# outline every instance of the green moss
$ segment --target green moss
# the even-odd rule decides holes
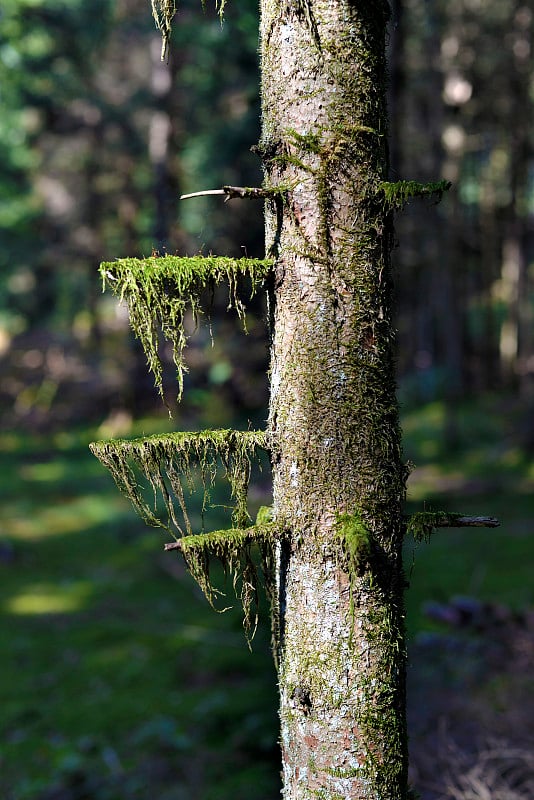
[[[348,560],[349,570],[349,574],[356,576],[360,576],[365,570],[369,564],[372,551],[372,534],[364,525],[358,514],[340,514],[337,519],[337,525],[336,529],[337,535],[341,541],[344,552]]]
[[[272,522],[273,510],[271,506],[260,506],[257,513],[256,520],[256,525],[263,525]]]
[[[215,256],[189,258],[174,256],[154,257],[146,259],[127,258],[101,264],[100,269],[104,287],[109,287],[117,295],[128,302],[130,322],[145,351],[149,367],[154,376],[159,392],[163,397],[162,376],[162,366],[159,354],[159,329],[173,347],[173,358],[177,369],[178,387],[178,399],[182,395],[184,366],[183,352],[188,340],[183,326],[186,311],[190,310],[197,324],[202,313],[201,298],[207,291],[213,293],[214,286],[221,281],[227,281],[229,289],[229,307],[234,308],[244,325],[245,319],[245,307],[238,295],[238,286],[241,278],[250,278],[252,296],[270,273],[273,261],[246,258],[236,259]]]
[[[272,543],[281,536],[278,526],[272,522],[269,507],[260,508],[256,524],[251,526],[247,506],[247,496],[252,462],[259,449],[266,449],[266,434],[261,431],[210,430],[198,432],[178,432],[130,440],[110,440],[92,443],[89,448],[110,471],[118,487],[129,498],[146,524],[162,527],[174,537],[191,573],[212,606],[219,592],[211,583],[210,565],[214,558],[222,564],[226,573],[232,575],[234,589],[243,606],[245,629],[249,638],[253,635],[257,619],[259,581],[252,549],[258,549],[266,592],[272,605],[275,601],[275,567]],[[222,471],[229,483],[233,506],[232,529],[207,533],[193,534],[185,497],[199,487],[203,493],[203,512],[210,504],[210,491]],[[146,502],[142,478],[152,489],[153,504]],[[158,503],[161,499],[166,510],[166,520],[158,512]]]
[[[399,669],[404,670],[405,659],[403,629],[403,611],[395,600],[396,588],[386,586],[380,589],[376,585],[373,592],[375,603],[370,596],[369,613],[364,625],[370,647],[378,658],[372,675],[365,675],[361,683],[362,701],[358,722],[365,744],[365,757],[363,762],[365,773],[377,789],[377,796],[391,797],[391,789],[399,784],[399,770],[404,770],[407,753],[407,737],[404,717],[398,713],[405,705],[404,675],[399,675]],[[387,757],[387,762],[382,760],[384,753]],[[384,750],[385,740],[389,746]]]
[[[317,133],[302,134],[291,128],[286,131],[286,135],[289,141],[298,147],[303,152],[319,154],[322,150],[321,136]]]
[[[462,515],[458,513],[445,512],[441,511],[433,512],[426,512],[417,512],[409,517],[406,524],[406,532],[412,536],[416,542],[424,542],[428,543],[435,528],[439,527],[443,527],[443,523],[448,522],[450,525],[455,519],[459,519]]]
[[[444,193],[450,189],[452,184],[448,181],[422,183],[415,181],[381,182],[379,186],[379,193],[384,197],[384,204],[387,210],[401,210],[409,200],[416,197],[436,197],[437,203],[441,200]]]
[[[247,497],[252,461],[259,449],[266,449],[266,434],[261,431],[210,430],[199,432],[179,432],[130,440],[107,440],[91,444],[90,449],[110,471],[118,487],[131,501],[138,512],[147,524],[162,527],[175,537],[193,533],[186,505],[186,496],[196,488],[195,474],[199,474],[203,497],[203,512],[209,506],[211,489],[215,482],[220,466],[229,482],[233,502],[232,523],[236,528],[245,527],[251,522],[247,507]],[[139,475],[147,481],[153,491],[153,506],[147,504]],[[165,521],[158,515],[157,504],[158,498],[162,498],[167,514]]]
[[[213,586],[210,575],[210,565],[214,558],[222,564],[225,573],[232,576],[234,590],[242,605],[244,614],[243,623],[248,639],[254,635],[258,616],[258,595],[259,579],[253,555],[254,546],[258,547],[265,586],[270,599],[274,593],[274,568],[273,545],[277,535],[277,528],[275,524],[263,524],[240,529],[236,528],[199,535],[186,536],[180,540],[180,548],[189,570],[199,585],[210,604],[215,608],[215,599],[223,593]]]
[[[341,779],[346,779],[356,777],[361,773],[361,767],[356,767],[347,769],[341,768],[332,767],[327,770],[329,774],[333,777]]]

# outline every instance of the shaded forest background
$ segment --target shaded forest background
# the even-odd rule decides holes
[[[130,334],[126,310],[101,290],[98,263],[159,252],[263,257],[262,204],[206,197],[179,202],[179,194],[228,185],[260,186],[260,159],[251,149],[259,140],[258,10],[256,0],[228,3],[222,27],[214,8],[181,0],[168,64],[160,61],[161,43],[145,0],[1,0],[0,19],[0,454],[3,483],[0,495],[0,568],[3,574],[0,637],[8,652],[0,683],[4,719],[0,742],[0,787],[6,800],[134,800],[151,795],[163,800],[229,798],[277,796],[276,684],[268,652],[268,632],[260,633],[252,657],[243,645],[238,615],[220,618],[206,610],[178,562],[161,559],[161,540],[135,520],[86,450],[91,438],[212,426],[264,426],[268,393],[268,347],[262,299],[251,302],[246,339],[233,318],[226,317],[226,297],[215,294],[212,328],[201,327],[189,341],[184,402],[173,405],[174,371],[168,354],[166,374],[172,421],[158,399],[140,347]],[[534,129],[533,10],[528,0],[395,0],[389,38],[391,180],[452,181],[452,188],[438,206],[415,200],[396,220],[398,375],[406,454],[417,464],[409,486],[410,505],[500,515],[504,523],[499,533],[443,534],[417,554],[407,601],[411,637],[410,710],[414,783],[425,798],[520,800],[534,796],[532,679],[534,651],[532,519],[534,515]],[[267,476],[256,485],[253,503],[269,503]]]
[[[181,3],[169,64],[161,63],[159,38],[143,0],[56,1],[5,0],[0,18],[0,67],[2,118],[0,125],[0,232],[1,236],[0,339],[3,375],[1,393],[2,411],[11,422],[39,427],[122,408],[134,414],[153,400],[140,355],[128,336],[126,317],[113,300],[101,294],[96,264],[126,255],[145,256],[154,251],[260,256],[264,254],[261,205],[205,198],[179,203],[179,194],[228,184],[260,185],[260,159],[249,149],[258,141],[260,109],[257,56],[257,7],[249,0],[232,9],[223,28],[213,10],[199,17],[196,1]],[[525,2],[474,0],[429,3],[410,0],[394,9],[390,40],[391,179],[451,180],[454,188],[437,209],[417,202],[397,218],[398,362],[402,400],[408,403],[494,391],[513,393],[530,408],[534,367],[532,288],[534,181],[532,150],[532,10]],[[224,356],[194,340],[190,353],[193,400],[202,406],[202,391],[211,381],[220,400],[251,414],[265,414],[265,347],[251,347],[254,336],[235,358],[230,344]],[[534,441],[530,423],[523,432],[529,445]]]

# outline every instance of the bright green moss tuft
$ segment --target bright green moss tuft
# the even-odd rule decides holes
[[[271,506],[260,506],[257,513],[256,520],[256,525],[260,526],[272,522],[273,515],[273,511]]]
[[[349,570],[351,575],[361,575],[368,565],[372,551],[372,537],[371,533],[365,526],[358,515],[344,514],[340,514],[337,520],[337,535],[341,540],[344,551],[348,560]]]
[[[117,295],[128,303],[131,326],[141,342],[160,394],[163,395],[161,361],[159,355],[159,330],[173,346],[173,359],[177,369],[178,389],[178,400],[182,395],[184,367],[183,352],[188,340],[183,326],[185,314],[189,310],[197,324],[202,313],[201,296],[207,292],[212,292],[217,283],[227,281],[229,289],[229,308],[234,308],[244,325],[246,308],[238,295],[239,279],[248,278],[251,283],[251,297],[257,291],[271,270],[272,260],[238,259],[211,256],[188,258],[175,256],[153,257],[146,259],[126,258],[111,262],[102,263],[100,267],[104,288],[109,287]]]
[[[176,539],[184,534],[192,535],[192,530],[185,497],[195,489],[195,478],[200,481],[203,494],[203,512],[209,505],[209,493],[215,482],[221,467],[229,483],[233,501],[232,524],[238,528],[248,526],[251,520],[247,508],[247,498],[252,462],[259,449],[266,449],[266,435],[261,431],[208,430],[200,432],[179,432],[130,440],[108,440],[90,444],[91,451],[111,473],[119,489],[129,498],[144,521],[151,526],[163,527]],[[144,498],[143,483],[140,477],[152,488],[154,501],[151,507]],[[167,513],[167,520],[158,516],[157,506],[158,497],[162,499]]]
[[[442,198],[443,194],[451,188],[451,183],[448,181],[422,183],[415,181],[381,182],[379,186],[379,191],[383,196],[386,209],[391,210],[401,210],[409,200],[416,197],[431,197],[435,196],[438,203]]]

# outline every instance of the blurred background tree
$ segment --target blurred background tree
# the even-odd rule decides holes
[[[127,343],[127,327],[101,295],[94,267],[101,260],[160,251],[263,255],[261,209],[204,198],[178,205],[179,193],[231,183],[247,185],[261,182],[259,159],[249,150],[258,137],[257,5],[247,0],[238,11],[229,6],[227,22],[221,27],[214,9],[206,9],[207,20],[199,26],[187,0],[181,4],[168,65],[159,60],[158,34],[151,27],[143,0],[49,1],[5,0],[0,19],[2,100],[0,188],[1,343],[7,379],[2,388],[4,406],[15,400],[15,416],[48,425],[52,418],[129,405],[132,412],[150,402],[136,347]],[[416,208],[398,220],[399,380],[407,402],[433,399],[446,393],[452,409],[456,399],[482,390],[517,391],[531,408],[533,357],[531,264],[533,255],[532,9],[520,0],[463,0],[430,3],[408,0],[394,4],[391,38],[392,179],[452,180],[454,189],[437,213]],[[209,358],[206,371],[223,384],[244,383],[237,366]],[[62,391],[76,379],[99,403],[76,403],[76,392]],[[120,328],[110,351],[101,333]],[[264,356],[258,350],[258,364],[249,363],[253,374],[264,369]],[[524,432],[530,444],[534,434],[528,425]]]

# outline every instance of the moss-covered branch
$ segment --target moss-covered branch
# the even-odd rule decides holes
[[[269,599],[274,600],[274,563],[273,546],[279,534],[276,524],[271,522],[242,528],[235,528],[198,535],[187,536],[174,543],[170,543],[165,546],[166,550],[178,549],[183,555],[189,570],[199,585],[210,604],[214,607],[216,597],[222,593],[213,586],[210,574],[210,565],[215,557],[222,565],[225,572],[232,575],[234,592],[241,602],[244,614],[243,623],[249,639],[253,634],[257,623],[259,578],[253,556],[253,547],[258,546],[264,583]]]
[[[418,197],[435,197],[437,202],[441,200],[444,193],[450,189],[452,184],[448,181],[443,181],[423,183],[415,181],[381,182],[379,186],[379,191],[383,198],[384,204],[387,210],[399,210],[403,208],[409,200]]]
[[[209,507],[210,493],[221,467],[230,485],[230,492],[233,503],[232,524],[237,528],[245,527],[251,522],[247,507],[247,498],[252,462],[257,457],[259,449],[266,449],[266,434],[261,431],[210,430],[199,432],[179,432],[130,440],[107,440],[90,444],[91,451],[111,473],[120,491],[131,500],[136,510],[147,524],[164,528],[174,537],[193,534],[185,497],[194,491],[199,480],[203,496],[202,511]],[[162,500],[168,517],[163,520],[158,512],[158,500]],[[150,505],[145,498],[146,481],[152,490],[153,500]]]
[[[229,308],[233,307],[244,324],[245,307],[238,295],[238,287],[240,278],[250,278],[252,297],[267,276],[272,266],[273,261],[246,258],[238,259],[211,256],[189,258],[174,256],[164,256],[145,259],[127,258],[101,264],[100,269],[104,286],[110,287],[117,296],[127,301],[132,328],[141,342],[160,394],[163,395],[162,376],[162,366],[159,354],[159,329],[163,334],[164,338],[172,343],[174,362],[177,368],[178,386],[178,398],[182,395],[184,366],[183,351],[187,343],[184,322],[185,312],[190,309],[197,324],[201,313],[201,296],[208,290],[212,292],[217,283],[224,281],[229,284]]]
[[[408,517],[406,523],[406,530],[407,534],[412,535],[416,542],[428,542],[432,534],[436,528],[470,527],[487,527],[492,528],[497,527],[501,524],[497,518],[484,516],[468,516],[451,512],[438,511],[436,512],[418,512]]]

